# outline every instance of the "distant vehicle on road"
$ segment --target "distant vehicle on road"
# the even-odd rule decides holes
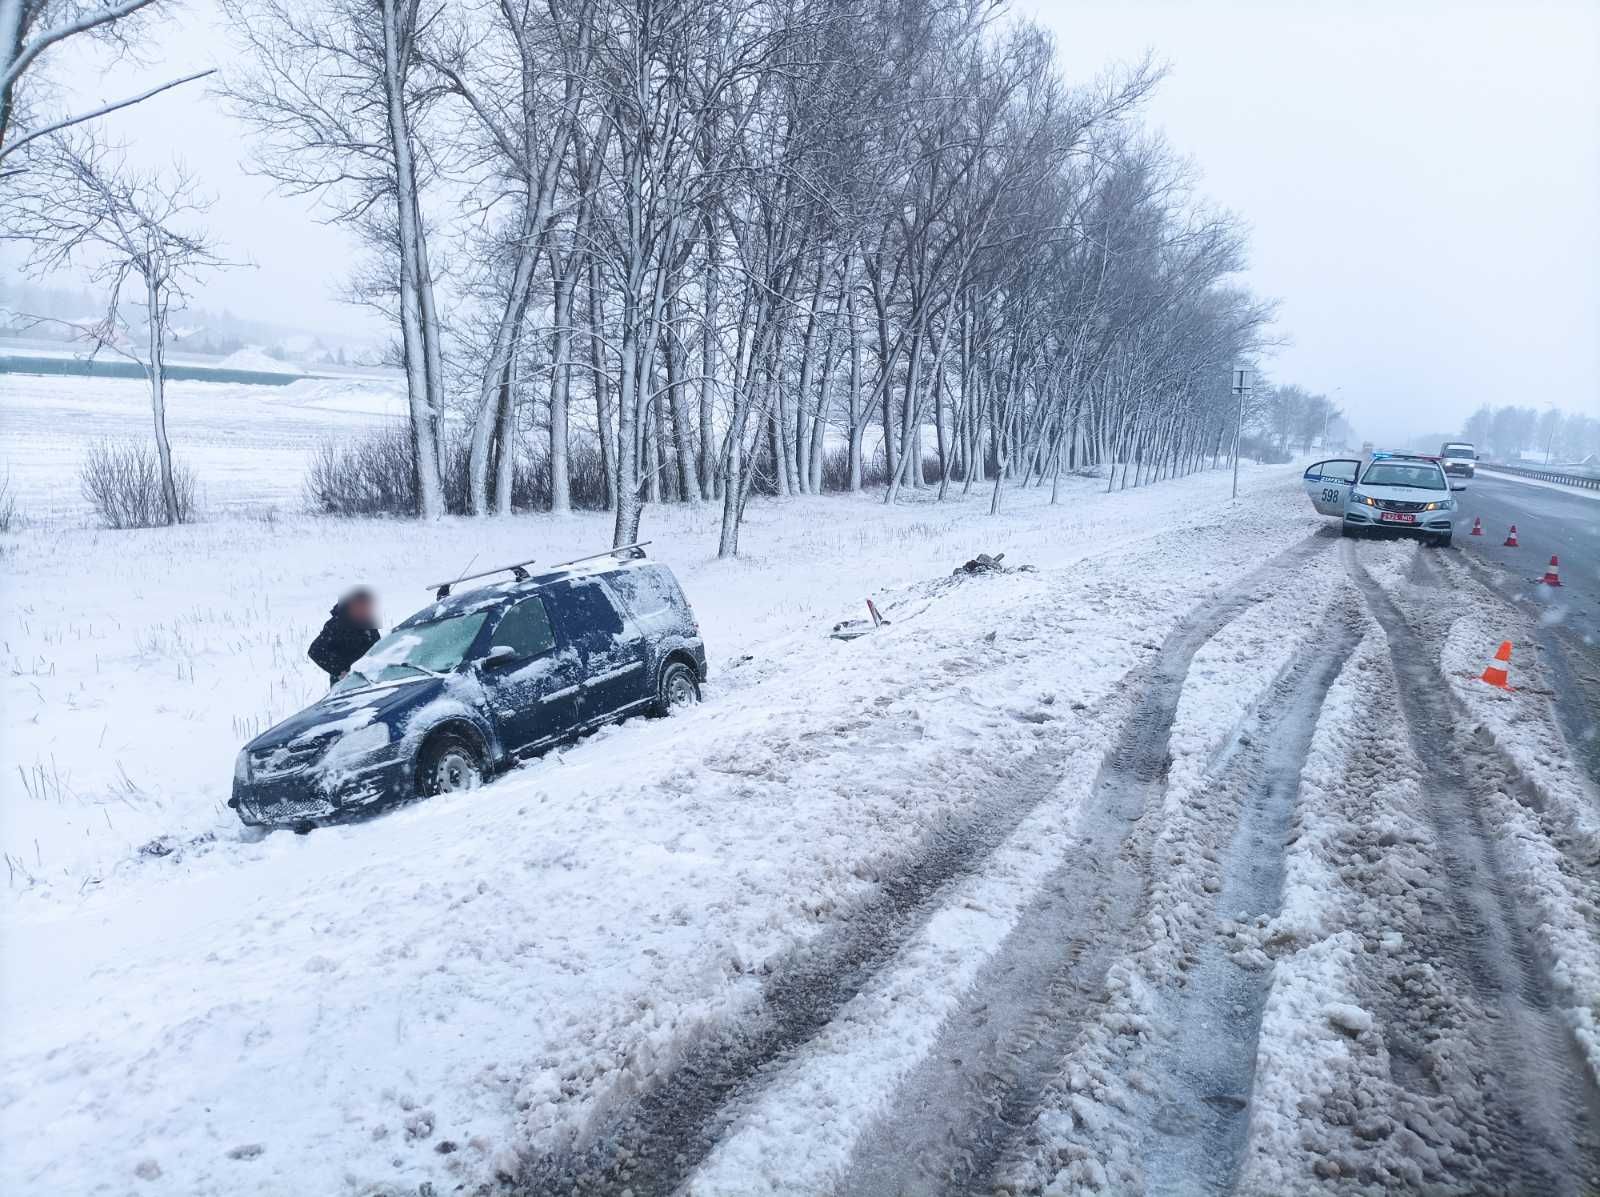
[[[662,713],[698,701],[708,667],[698,624],[673,573],[639,556],[622,562],[610,556],[533,576],[514,566],[514,578],[455,595],[443,584],[435,602],[398,625],[367,652],[323,699],[253,739],[237,756],[231,804],[246,825],[305,829],[389,803],[475,787],[498,771],[596,727],[647,711]]]
[[[1319,513],[1341,516],[1343,535],[1354,536],[1369,532],[1390,532],[1422,537],[1443,548],[1451,545],[1456,502],[1452,492],[1464,488],[1462,483],[1450,481],[1438,457],[1378,452],[1369,460],[1336,459],[1313,463],[1302,476],[1306,491]]]
[[[1474,443],[1454,441],[1444,443],[1439,454],[1447,475],[1473,478],[1475,474],[1475,463],[1478,458]]]

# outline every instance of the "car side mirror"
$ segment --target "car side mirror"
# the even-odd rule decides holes
[[[516,650],[508,645],[495,645],[490,648],[481,661],[481,668],[485,670],[495,670],[508,667],[517,660]]]
[[[1453,491],[1461,491],[1466,490],[1465,483],[1457,481],[1450,481],[1450,489]]]

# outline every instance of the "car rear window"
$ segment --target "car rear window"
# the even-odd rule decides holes
[[[620,596],[639,624],[646,629],[669,627],[680,622],[679,612],[687,605],[676,582],[668,570],[655,568],[635,568],[619,571],[606,577],[606,581]]]

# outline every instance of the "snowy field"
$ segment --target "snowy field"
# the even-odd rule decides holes
[[[0,954],[0,1192],[94,1194],[784,1193],[936,1191],[994,1179],[1019,1192],[1301,1192],[1342,1177],[1358,1190],[1503,1191],[1517,1168],[1556,1192],[1593,1157],[1592,1130],[1572,1121],[1600,1062],[1595,795],[1562,740],[1535,662],[1512,695],[1470,683],[1499,635],[1532,635],[1457,563],[1411,544],[1344,543],[1305,503],[1296,467],[1246,468],[1236,504],[1223,471],[1109,495],[1091,478],[1007,496],[997,518],[983,497],[885,506],[874,496],[752,502],[738,561],[716,561],[716,511],[648,507],[642,532],[678,575],[704,629],[712,676],[700,708],[610,729],[479,790],[306,836],[245,837],[225,803],[238,744],[323,691],[303,652],[336,592],[358,579],[379,588],[389,623],[425,602],[424,581],[507,559],[567,559],[607,543],[604,515],[420,523],[227,516],[173,530],[121,534],[37,524],[7,538],[0,844],[8,865]],[[281,409],[255,393],[210,425],[189,388],[196,472],[238,464],[240,507],[293,495],[313,429],[358,427],[384,410],[307,389]],[[45,411],[74,401],[46,379],[24,407],[41,452],[63,453]],[[892,624],[850,644],[826,636],[871,596]],[[1033,570],[954,579],[950,569],[982,550]],[[79,414],[134,424],[138,413],[99,402]],[[1533,994],[1502,1018],[1496,994]]]
[[[305,507],[303,480],[309,455],[320,443],[362,432],[406,411],[402,385],[389,379],[304,379],[279,387],[181,381],[168,383],[168,428],[177,460],[195,473],[201,510],[212,515],[300,512]],[[147,438],[152,434],[148,388],[139,380],[0,374],[0,475],[8,473],[21,518],[35,523],[86,524],[91,514],[78,489],[77,472],[90,444],[101,438]]]

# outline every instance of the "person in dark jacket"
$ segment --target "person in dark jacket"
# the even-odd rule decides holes
[[[380,638],[376,600],[372,590],[358,586],[342,596],[331,610],[330,616],[308,650],[308,657],[329,675],[331,685],[336,683],[346,675],[353,663],[366,653]]]

